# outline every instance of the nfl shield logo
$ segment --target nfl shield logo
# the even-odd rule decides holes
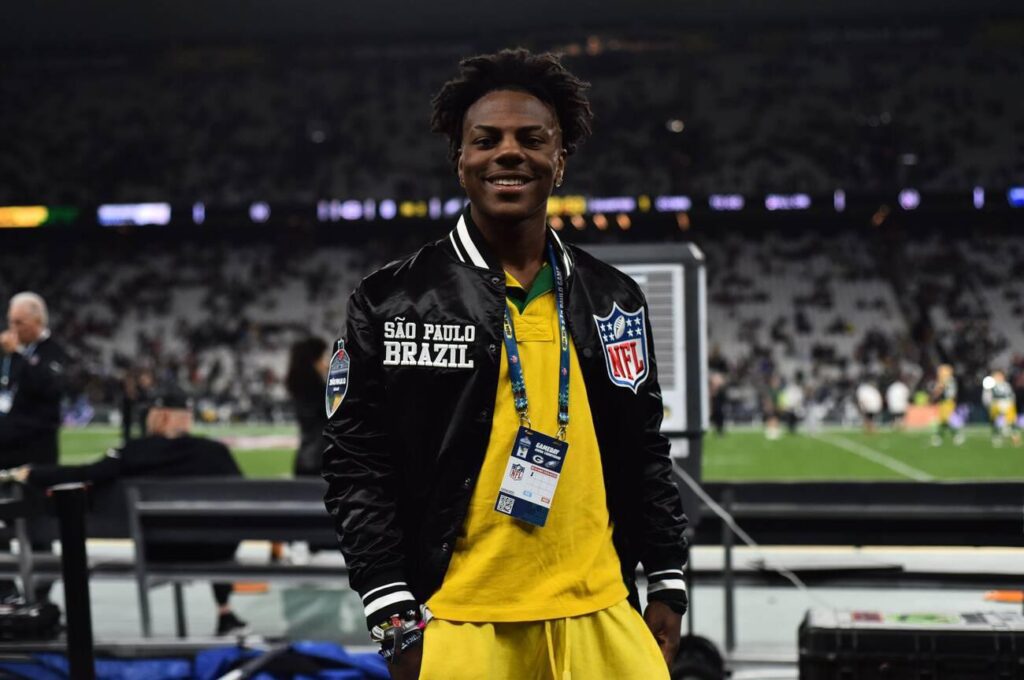
[[[605,317],[594,316],[602,343],[609,376],[613,384],[631,389],[635,393],[648,374],[648,346],[646,334],[645,315],[643,307],[634,312],[625,312],[614,302],[611,312]]]

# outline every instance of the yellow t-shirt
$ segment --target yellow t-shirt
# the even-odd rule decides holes
[[[489,445],[463,528],[441,588],[427,602],[437,618],[466,622],[520,622],[577,616],[605,609],[623,600],[627,595],[612,537],[612,528],[607,509],[600,454],[586,391],[574,345],[570,341],[570,420],[565,438],[569,445],[560,479],[545,527],[536,527],[493,510],[519,425],[509,382],[507,355],[502,347],[497,393]],[[552,437],[557,431],[557,403],[559,360],[558,323],[554,294],[550,289],[536,297],[533,290],[522,313],[509,303],[524,372],[532,427]],[[514,278],[506,273],[507,286],[523,288]]]

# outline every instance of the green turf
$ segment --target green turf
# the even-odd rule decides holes
[[[61,432],[61,462],[65,464],[80,464],[89,462],[104,454],[106,450],[119,444],[121,439],[120,430],[112,427],[90,426],[85,428],[64,428]],[[291,475],[295,453],[293,449],[273,446],[268,448],[233,449],[236,460],[245,475],[249,477],[278,477]],[[198,427],[196,434],[217,438],[235,436],[254,437],[268,435],[297,435],[296,427],[255,425],[257,426]]]
[[[710,481],[747,480],[905,480],[914,478],[914,473],[937,480],[1000,480],[1024,478],[1024,448],[1014,448],[1007,443],[1001,448],[993,447],[987,427],[967,428],[965,444],[955,446],[947,440],[941,446],[931,446],[931,431],[903,432],[881,431],[870,435],[858,430],[831,429],[812,434],[783,435],[779,440],[769,441],[760,430],[745,429],[728,432],[723,436],[709,435],[705,438],[703,478]],[[860,449],[865,455],[850,452],[850,448]],[[886,467],[883,460],[893,463]],[[900,463],[912,470],[902,469]]]
[[[748,480],[910,480],[914,474],[939,480],[993,480],[1024,479],[1024,448],[993,447],[986,427],[967,429],[967,441],[960,447],[947,442],[937,448],[930,445],[931,432],[879,432],[870,436],[858,430],[829,429],[817,434],[784,435],[776,441],[768,441],[760,430],[747,428],[730,430],[725,436],[708,435],[705,439],[703,477],[709,481]],[[295,451],[271,440],[263,449],[259,441],[249,441],[246,448],[234,448],[233,452],[246,477],[277,477],[290,475]],[[64,429],[61,434],[62,462],[73,465],[88,462],[119,442],[120,434],[116,428],[91,426],[78,429]],[[294,426],[199,427],[198,434],[219,437],[296,435]],[[861,451],[861,455],[848,451],[852,447]],[[889,467],[878,460],[890,460]]]

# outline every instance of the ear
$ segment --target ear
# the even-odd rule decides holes
[[[567,163],[568,151],[563,147],[559,152],[556,164],[556,172],[555,176],[556,182],[560,185],[564,179]]]
[[[457,158],[456,162],[457,170],[457,175],[460,185],[464,187],[465,186],[463,156],[461,146],[457,152]]]

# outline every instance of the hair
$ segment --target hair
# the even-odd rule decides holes
[[[459,76],[445,83],[433,99],[432,131],[446,135],[449,143],[449,157],[455,164],[460,154],[465,113],[474,103],[488,93],[499,90],[516,90],[528,93],[554,108],[561,130],[563,146],[568,154],[574,153],[577,148],[592,132],[593,113],[585,92],[591,85],[577,77],[563,66],[558,56],[551,53],[535,54],[524,48],[504,49],[497,53],[473,56],[462,60],[459,65]]]
[[[10,308],[19,305],[25,305],[35,317],[39,319],[43,328],[48,328],[48,309],[45,301],[39,294],[29,291],[16,293],[10,300]]]
[[[293,397],[305,396],[323,389],[323,378],[317,371],[315,364],[327,349],[328,345],[324,340],[318,337],[310,337],[295,342],[290,349],[289,363],[285,383],[286,388]]]

